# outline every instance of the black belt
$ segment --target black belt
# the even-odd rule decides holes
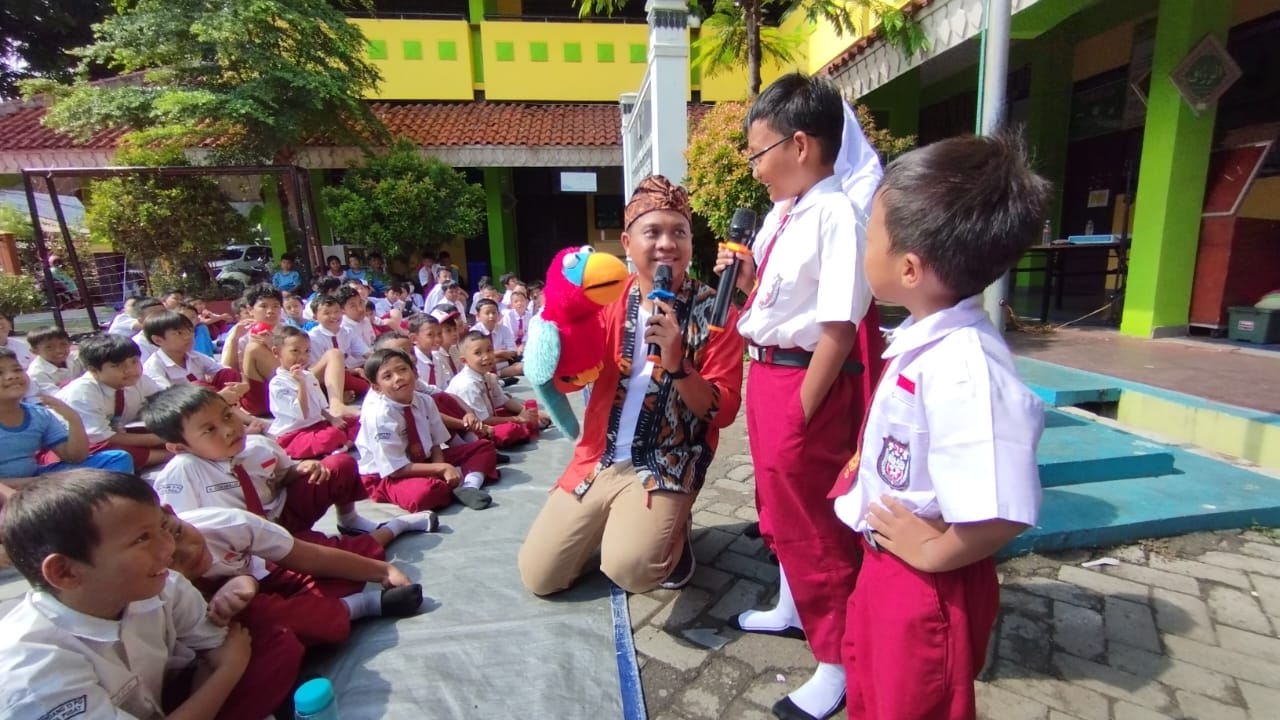
[[[764,346],[748,345],[748,355],[754,361],[789,367],[807,368],[810,364],[813,356],[811,352],[798,349],[787,349],[770,346]],[[845,360],[840,369],[842,373],[852,375],[861,374],[865,370],[863,364],[855,360]]]

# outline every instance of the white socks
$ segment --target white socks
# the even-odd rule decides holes
[[[785,571],[779,567],[780,583],[778,604],[773,609],[766,611],[748,610],[739,614],[737,620],[742,630],[749,632],[779,633],[790,628],[802,629],[802,625],[790,590]]]
[[[461,487],[474,488],[480,488],[483,486],[485,479],[482,473],[473,471],[465,475],[461,482]]]
[[[377,523],[363,517],[353,509],[346,513],[339,513],[338,518],[338,523],[339,527],[359,532],[369,533],[379,528]]]
[[[433,532],[438,529],[438,518],[435,512],[429,510],[398,516],[388,521],[382,526],[391,531],[396,538],[406,532]]]
[[[846,686],[846,678],[844,668],[839,664],[820,663],[812,677],[803,685],[787,696],[796,706],[814,718],[825,718],[835,712],[844,697]]]
[[[350,620],[357,620],[368,617],[376,617],[382,615],[382,592],[378,590],[368,590],[346,596],[341,599],[348,609]]]

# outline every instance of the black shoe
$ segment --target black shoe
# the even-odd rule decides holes
[[[659,584],[660,588],[673,590],[682,588],[689,583],[696,569],[696,561],[689,532],[687,533],[685,545],[679,559],[665,580]]]
[[[761,537],[760,526],[759,522],[747,524],[741,533],[746,537],[753,539],[757,539]]]
[[[514,377],[507,377],[502,379],[502,383],[503,387],[509,387],[516,384],[518,382],[518,378]]]
[[[511,456],[501,453],[496,453],[496,464],[506,464],[511,462]]]
[[[743,627],[740,623],[738,615],[733,615],[728,622],[729,626],[739,631],[747,633],[766,635],[802,640],[806,640],[806,634],[801,628],[790,626],[780,630],[764,629],[748,629]]]
[[[819,717],[813,716],[797,706],[788,696],[785,696],[771,707],[775,717],[781,720],[824,720],[836,716],[845,706],[845,700],[843,696],[835,708],[829,714]]]

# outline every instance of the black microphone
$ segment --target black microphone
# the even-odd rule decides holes
[[[672,271],[669,265],[662,264],[657,267],[654,274],[653,288],[647,297],[651,300],[658,300],[670,303],[675,297],[670,288],[672,277]],[[648,349],[648,359],[656,364],[661,363],[661,349],[657,344],[651,343]],[[653,311],[655,315],[663,312],[656,304]]]
[[[741,263],[737,253],[750,253],[756,227],[757,215],[755,211],[745,208],[737,208],[733,214],[728,233],[729,241],[720,245],[724,248],[733,251],[735,255],[729,266],[721,274],[715,302],[710,319],[709,327],[713,331],[722,333],[735,292],[737,277]]]

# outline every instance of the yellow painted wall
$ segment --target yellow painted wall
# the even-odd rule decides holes
[[[1238,216],[1242,217],[1280,220],[1280,175],[1257,179],[1243,201]]]
[[[486,98],[490,100],[563,101],[617,101],[621,93],[635,91],[641,83],[646,68],[648,32],[647,26],[638,24],[549,23],[496,21],[482,23],[481,28]],[[580,61],[568,61],[569,45],[577,43]],[[602,61],[599,49],[601,45],[611,48],[613,61]],[[632,45],[642,46],[646,49],[633,62]],[[545,60],[537,61],[533,58],[540,48],[545,50]],[[500,53],[510,50],[511,54],[500,59]]]
[[[351,19],[365,34],[368,42],[367,55],[382,74],[383,79],[378,91],[370,99],[393,100],[473,100],[474,92],[469,26],[465,20],[393,20]],[[416,50],[419,57],[411,60]]]
[[[1092,37],[1083,40],[1076,45],[1074,51],[1072,75],[1073,81],[1079,81],[1113,69],[1128,65],[1132,52],[1133,29],[1139,22],[1135,20],[1115,26]]]
[[[1155,432],[1173,439],[1191,443],[1199,447],[1248,460],[1266,468],[1280,469],[1280,425],[1264,423],[1207,408],[1192,407],[1159,397],[1131,391],[1122,392],[1117,412],[1117,420],[1120,424]]]

